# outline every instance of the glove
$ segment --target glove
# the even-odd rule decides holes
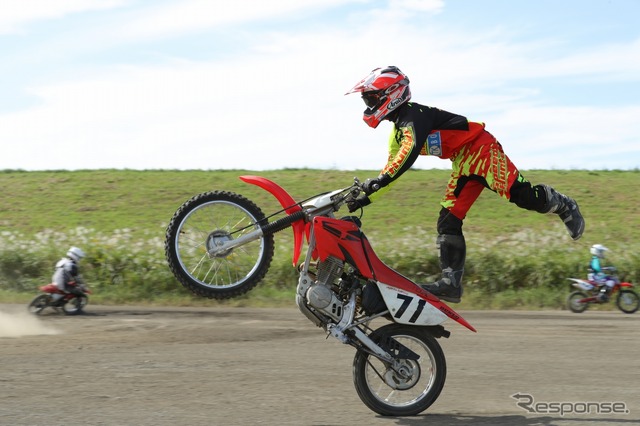
[[[371,201],[366,194],[361,194],[355,199],[348,201],[347,204],[349,212],[352,213],[361,208],[367,206],[372,203],[371,202]]]
[[[363,190],[366,195],[369,195],[374,193],[379,190],[381,186],[379,178],[369,178],[365,180],[365,181],[362,185]]]

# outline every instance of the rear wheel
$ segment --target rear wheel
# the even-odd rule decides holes
[[[446,361],[442,350],[437,340],[423,328],[398,324],[389,324],[376,330],[369,336],[373,341],[393,354],[402,366],[400,371],[395,371],[387,364],[375,357],[361,350],[356,353],[353,365],[354,383],[358,394],[365,405],[375,412],[385,416],[409,416],[416,415],[427,409],[438,397],[444,385],[446,377]]]
[[[585,293],[581,291],[575,291],[570,293],[567,299],[567,305],[570,310],[575,313],[581,313],[585,311],[588,307],[588,303],[580,302],[580,300],[590,297]]]
[[[210,298],[223,299],[234,297],[246,293],[260,282],[268,270],[274,254],[274,235],[263,235],[257,239],[231,249],[211,255],[212,249],[228,241],[236,239],[259,228],[258,223],[266,218],[260,209],[251,201],[241,195],[224,191],[201,193],[185,202],[174,215],[167,228],[165,244],[165,252],[170,269],[182,285],[197,295]]]
[[[640,307],[640,298],[636,292],[632,290],[625,289],[620,291],[617,297],[616,302],[617,307],[623,312],[629,314],[635,313]]]
[[[37,296],[32,300],[28,306],[29,312],[33,314],[39,314],[49,305],[50,296],[46,294],[42,294]]]

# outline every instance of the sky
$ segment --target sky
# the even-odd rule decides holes
[[[189,170],[315,168],[341,170],[381,170],[387,160],[387,141],[393,125],[385,121],[372,130],[361,119],[365,107],[358,94],[344,94],[375,67],[397,65],[411,80],[412,100],[466,116],[470,121],[483,121],[519,169],[640,169],[640,0],[232,0],[0,0],[0,136],[2,143],[0,170],[153,169]],[[421,156],[413,166],[420,169],[450,168],[450,160]]]

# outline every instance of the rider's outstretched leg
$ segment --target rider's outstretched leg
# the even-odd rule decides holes
[[[579,210],[578,204],[574,199],[556,191],[556,190],[547,185],[538,185],[544,188],[546,195],[547,203],[546,210],[541,213],[556,213],[564,223],[572,239],[575,240],[579,239],[583,234],[585,226],[585,222]]]

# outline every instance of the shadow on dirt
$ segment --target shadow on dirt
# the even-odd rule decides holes
[[[515,425],[520,426],[550,426],[591,425],[615,425],[638,424],[638,420],[630,419],[608,418],[604,417],[598,418],[580,418],[576,417],[572,418],[562,417],[529,417],[518,415],[488,415],[484,416],[462,415],[450,415],[430,414],[432,415],[419,416],[408,418],[395,418],[395,424],[402,426],[415,426],[428,424],[432,424],[442,426],[466,426],[489,425],[494,426],[507,425],[511,426]]]

